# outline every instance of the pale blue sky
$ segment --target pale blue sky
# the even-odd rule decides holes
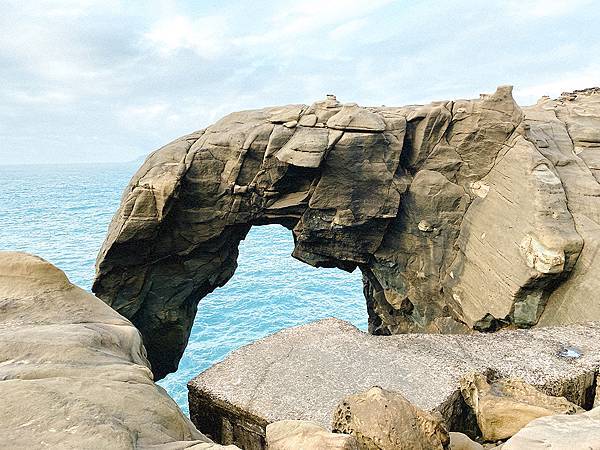
[[[515,96],[522,105],[532,103],[543,94],[558,96],[562,91],[600,85],[600,5],[596,0],[414,1],[395,0],[141,1],[96,0],[54,1],[0,0],[0,164],[127,161],[146,153],[180,135],[206,126],[231,111],[288,103],[310,103],[334,92],[340,100],[368,105],[399,105],[444,99],[477,97],[501,84],[515,84]]]

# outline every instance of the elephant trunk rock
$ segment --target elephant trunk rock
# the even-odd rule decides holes
[[[533,107],[521,108],[513,100],[511,86],[502,86],[493,94],[476,99],[437,102],[424,106],[362,108],[355,104],[340,104],[333,95],[312,105],[292,105],[230,114],[206,129],[182,137],[151,154],[129,183],[97,261],[94,293],[135,324],[141,332],[156,379],[175,371],[188,339],[199,300],[231,278],[235,270],[239,244],[252,225],[281,224],[294,232],[294,257],[313,266],[362,271],[371,334],[393,334],[409,332],[458,333],[576,322],[600,318],[600,305],[592,303],[590,293],[600,289],[600,264],[594,263],[600,244],[600,92],[596,88],[567,94],[556,100],[544,98]]]

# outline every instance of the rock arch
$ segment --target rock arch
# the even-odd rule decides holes
[[[252,225],[279,223],[293,231],[296,258],[317,267],[361,268],[372,334],[388,334],[417,331],[432,332],[467,332],[473,329],[492,330],[506,326],[530,327],[542,320],[546,323],[577,318],[586,293],[580,289],[583,278],[587,286],[597,285],[599,277],[587,276],[594,254],[583,255],[583,234],[596,247],[600,215],[600,189],[594,164],[575,154],[574,147],[592,148],[600,142],[600,95],[595,89],[554,101],[547,100],[524,112],[512,99],[512,87],[501,87],[492,95],[482,95],[481,99],[438,102],[425,106],[363,108],[353,104],[340,104],[333,95],[310,106],[294,105],[230,114],[212,126],[176,140],[151,154],[128,185],[97,260],[97,275],[92,291],[140,328],[156,379],[174,371],[187,343],[199,299],[231,279],[236,267],[237,247]],[[568,285],[578,258],[583,261],[577,285]],[[585,127],[576,128],[578,116],[573,105],[587,110]],[[556,300],[551,296],[560,290],[566,291]],[[600,318],[600,306],[591,311]],[[577,142],[576,129],[583,136]]]

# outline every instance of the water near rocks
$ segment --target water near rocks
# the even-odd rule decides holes
[[[188,412],[186,383],[197,374],[223,358],[234,349],[284,328],[332,316],[347,320],[363,329],[367,327],[367,318],[359,271],[349,274],[336,269],[315,269],[289,257],[293,247],[291,232],[280,226],[254,227],[240,246],[239,266],[235,276],[225,287],[218,289],[201,301],[189,344],[177,372],[159,382],[179,404],[184,411]],[[138,164],[91,165],[0,166],[0,250],[24,250],[45,258],[66,272],[72,282],[89,290],[93,279],[95,258],[105,236],[109,221],[118,207],[121,194]]]

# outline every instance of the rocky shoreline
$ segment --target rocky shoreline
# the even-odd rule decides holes
[[[600,398],[597,386],[600,367],[600,251],[600,89],[594,88],[542,99],[534,106],[522,108],[513,101],[510,86],[478,99],[437,102],[424,106],[366,108],[338,102],[333,96],[312,105],[293,105],[231,114],[211,127],[180,138],[151,154],[127,187],[98,258],[94,295],[72,285],[62,271],[34,255],[0,251],[0,441],[6,448],[209,449],[277,450],[322,449],[555,449],[600,448]],[[241,348],[188,383],[191,422],[155,381],[176,370],[201,298],[233,277],[239,244],[251,227],[271,223],[286,225],[294,233],[294,257],[311,265],[362,271],[370,335],[334,318],[284,330]]]
[[[0,252],[0,305],[3,320],[0,324],[0,391],[5,405],[1,410],[0,435],[6,448],[215,449],[273,450],[300,449],[483,449],[477,442],[500,444],[505,449],[568,448],[596,448],[600,443],[600,408],[584,412],[598,403],[597,375],[600,368],[600,323],[594,323],[483,334],[455,335],[413,334],[389,336],[371,336],[336,318],[284,330],[238,350],[188,383],[192,424],[162,389],[154,384],[140,334],[132,324],[91,294],[71,284],[63,272],[40,258],[22,253]]]
[[[329,319],[287,329],[235,351],[224,360],[199,375],[188,384],[191,419],[200,429],[220,442],[236,443],[246,449],[264,449],[266,425],[277,421],[298,419],[311,421],[331,430],[333,411],[341,399],[377,386],[401,395],[414,406],[424,411],[439,413],[448,429],[467,434],[474,438],[481,436],[471,398],[461,393],[475,381],[466,382],[475,375],[498,379],[520,379],[548,395],[565,398],[572,404],[589,409],[594,405],[597,372],[600,365],[599,323],[473,335],[438,335],[428,334],[373,336],[360,331],[348,323],[335,319]]]
[[[132,449],[136,448],[201,449],[215,449],[222,448],[200,433],[163,389],[154,383],[139,333],[131,323],[94,296],[71,283],[62,271],[38,257],[17,252],[0,252],[0,395],[2,399],[0,410],[0,439],[2,448],[15,449],[58,448],[65,449]]]

